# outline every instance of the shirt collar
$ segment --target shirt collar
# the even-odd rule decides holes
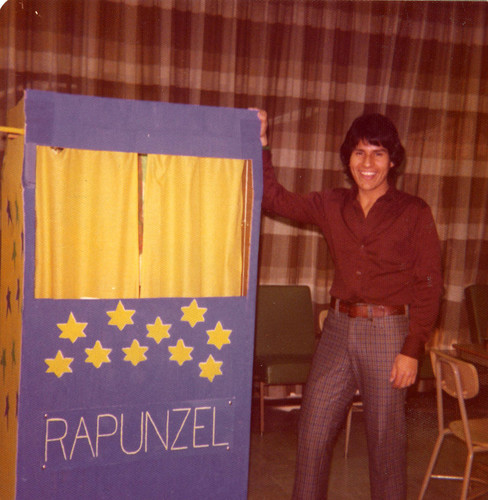
[[[399,193],[398,189],[393,185],[390,184],[388,189],[386,193],[379,198],[378,198],[377,202],[382,201],[391,201],[397,198]],[[351,200],[357,200],[358,188],[356,184],[354,184],[350,189],[350,194]]]
[[[388,189],[387,192],[379,199],[384,199],[385,201],[389,201],[395,199],[398,195],[399,192],[395,186],[390,184]]]

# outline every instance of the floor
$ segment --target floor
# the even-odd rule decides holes
[[[263,437],[259,433],[258,409],[253,406],[251,425],[250,466],[248,496],[248,500],[290,500],[293,483],[296,442],[296,434],[299,410],[285,411],[270,405],[266,407],[265,419],[266,427]],[[344,431],[339,437],[335,448],[329,487],[329,500],[353,500],[369,499],[369,483],[366,444],[362,412],[354,412],[348,458],[344,458]],[[409,437],[408,456],[408,499],[416,500],[437,434],[437,416],[435,402],[435,392],[415,393],[408,395],[406,407]],[[443,447],[436,472],[439,473],[462,474],[466,454],[464,445],[452,437]],[[424,500],[446,500],[460,498],[461,482],[432,479]],[[488,385],[478,397],[470,401],[468,412],[471,417],[488,416]],[[446,418],[451,419],[457,418],[455,400],[446,401]],[[488,464],[488,454],[480,454],[475,457],[474,476],[478,468],[476,463]],[[488,494],[478,498],[488,499]]]

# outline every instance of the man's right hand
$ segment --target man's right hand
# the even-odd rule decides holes
[[[250,110],[254,110],[258,112],[258,117],[261,123],[260,136],[260,140],[263,147],[267,146],[268,144],[267,134],[268,124],[267,115],[266,111],[256,108],[249,108]]]

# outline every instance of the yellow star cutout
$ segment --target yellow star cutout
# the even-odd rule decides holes
[[[111,325],[115,325],[121,330],[127,325],[133,324],[132,317],[136,310],[126,310],[120,300],[115,311],[107,311],[107,315],[111,318],[108,324]]]
[[[85,351],[87,353],[87,357],[85,361],[87,363],[92,363],[98,369],[104,362],[109,363],[111,362],[109,355],[112,349],[108,348],[103,348],[99,340],[97,340],[93,348],[86,348]]]
[[[175,346],[168,346],[168,349],[171,354],[169,359],[172,360],[177,361],[180,366],[186,361],[189,361],[193,359],[190,354],[193,350],[193,347],[189,347],[185,346],[184,341],[180,338]]]
[[[189,322],[192,328],[194,327],[197,322],[204,322],[204,315],[207,310],[206,308],[200,308],[194,298],[190,305],[191,306],[181,307],[181,309],[184,313],[180,321],[185,321]]]
[[[224,330],[222,326],[220,320],[216,326],[214,330],[206,330],[209,337],[207,344],[214,345],[220,350],[224,344],[230,344],[229,336],[233,330]]]
[[[159,344],[163,338],[170,338],[169,330],[172,325],[170,324],[163,324],[161,318],[158,316],[154,324],[148,324],[146,325],[148,332],[147,337],[152,338]]]
[[[135,338],[130,347],[122,348],[123,352],[127,355],[124,357],[124,361],[130,361],[135,367],[139,362],[147,360],[147,358],[144,353],[148,350],[148,347],[140,346],[139,342]]]
[[[72,312],[70,312],[69,318],[67,323],[61,323],[57,324],[58,328],[63,332],[58,337],[65,339],[70,339],[73,344],[78,338],[86,337],[84,330],[88,323],[83,323],[77,322]]]
[[[215,361],[211,354],[206,360],[208,361],[199,363],[199,366],[201,370],[200,377],[204,378],[208,378],[210,382],[213,382],[214,377],[218,375],[222,375],[222,372],[220,368],[223,363],[219,361]]]
[[[53,373],[59,378],[65,373],[72,373],[70,365],[74,358],[65,358],[59,349],[54,359],[49,358],[44,360],[48,367],[45,373]]]

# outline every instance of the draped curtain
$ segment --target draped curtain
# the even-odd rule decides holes
[[[270,138],[279,180],[290,189],[302,192],[345,184],[337,150],[353,118],[367,110],[385,113],[395,121],[406,146],[408,160],[399,187],[426,200],[431,205],[442,242],[445,288],[437,343],[445,345],[468,338],[462,289],[473,282],[488,283],[488,5],[483,2],[366,2],[243,0],[22,0],[9,0],[0,12],[0,122],[5,122],[6,110],[15,104],[25,87],[91,95],[222,106],[266,108],[270,117]],[[315,228],[297,226],[281,219],[263,217],[259,276],[262,283],[297,283],[310,285],[317,309],[327,302],[334,268],[325,244]]]
[[[236,160],[186,157],[163,155],[148,155],[144,200],[144,222],[141,273],[141,297],[194,296],[241,296],[242,252],[243,193],[241,188],[244,160]]]
[[[244,160],[238,160],[160,155],[148,155],[143,178],[139,173],[137,153],[67,149],[38,146],[36,166],[36,192],[35,297],[53,299],[218,296],[238,296],[244,294],[243,249],[244,192],[242,187]],[[139,210],[139,184],[143,193]],[[139,232],[142,232],[142,247],[139,246]]]
[[[62,150],[42,146],[37,149],[36,176],[36,200],[35,297],[40,298],[100,298],[137,297],[139,292],[138,209],[138,174],[136,153],[128,153],[66,149]]]

